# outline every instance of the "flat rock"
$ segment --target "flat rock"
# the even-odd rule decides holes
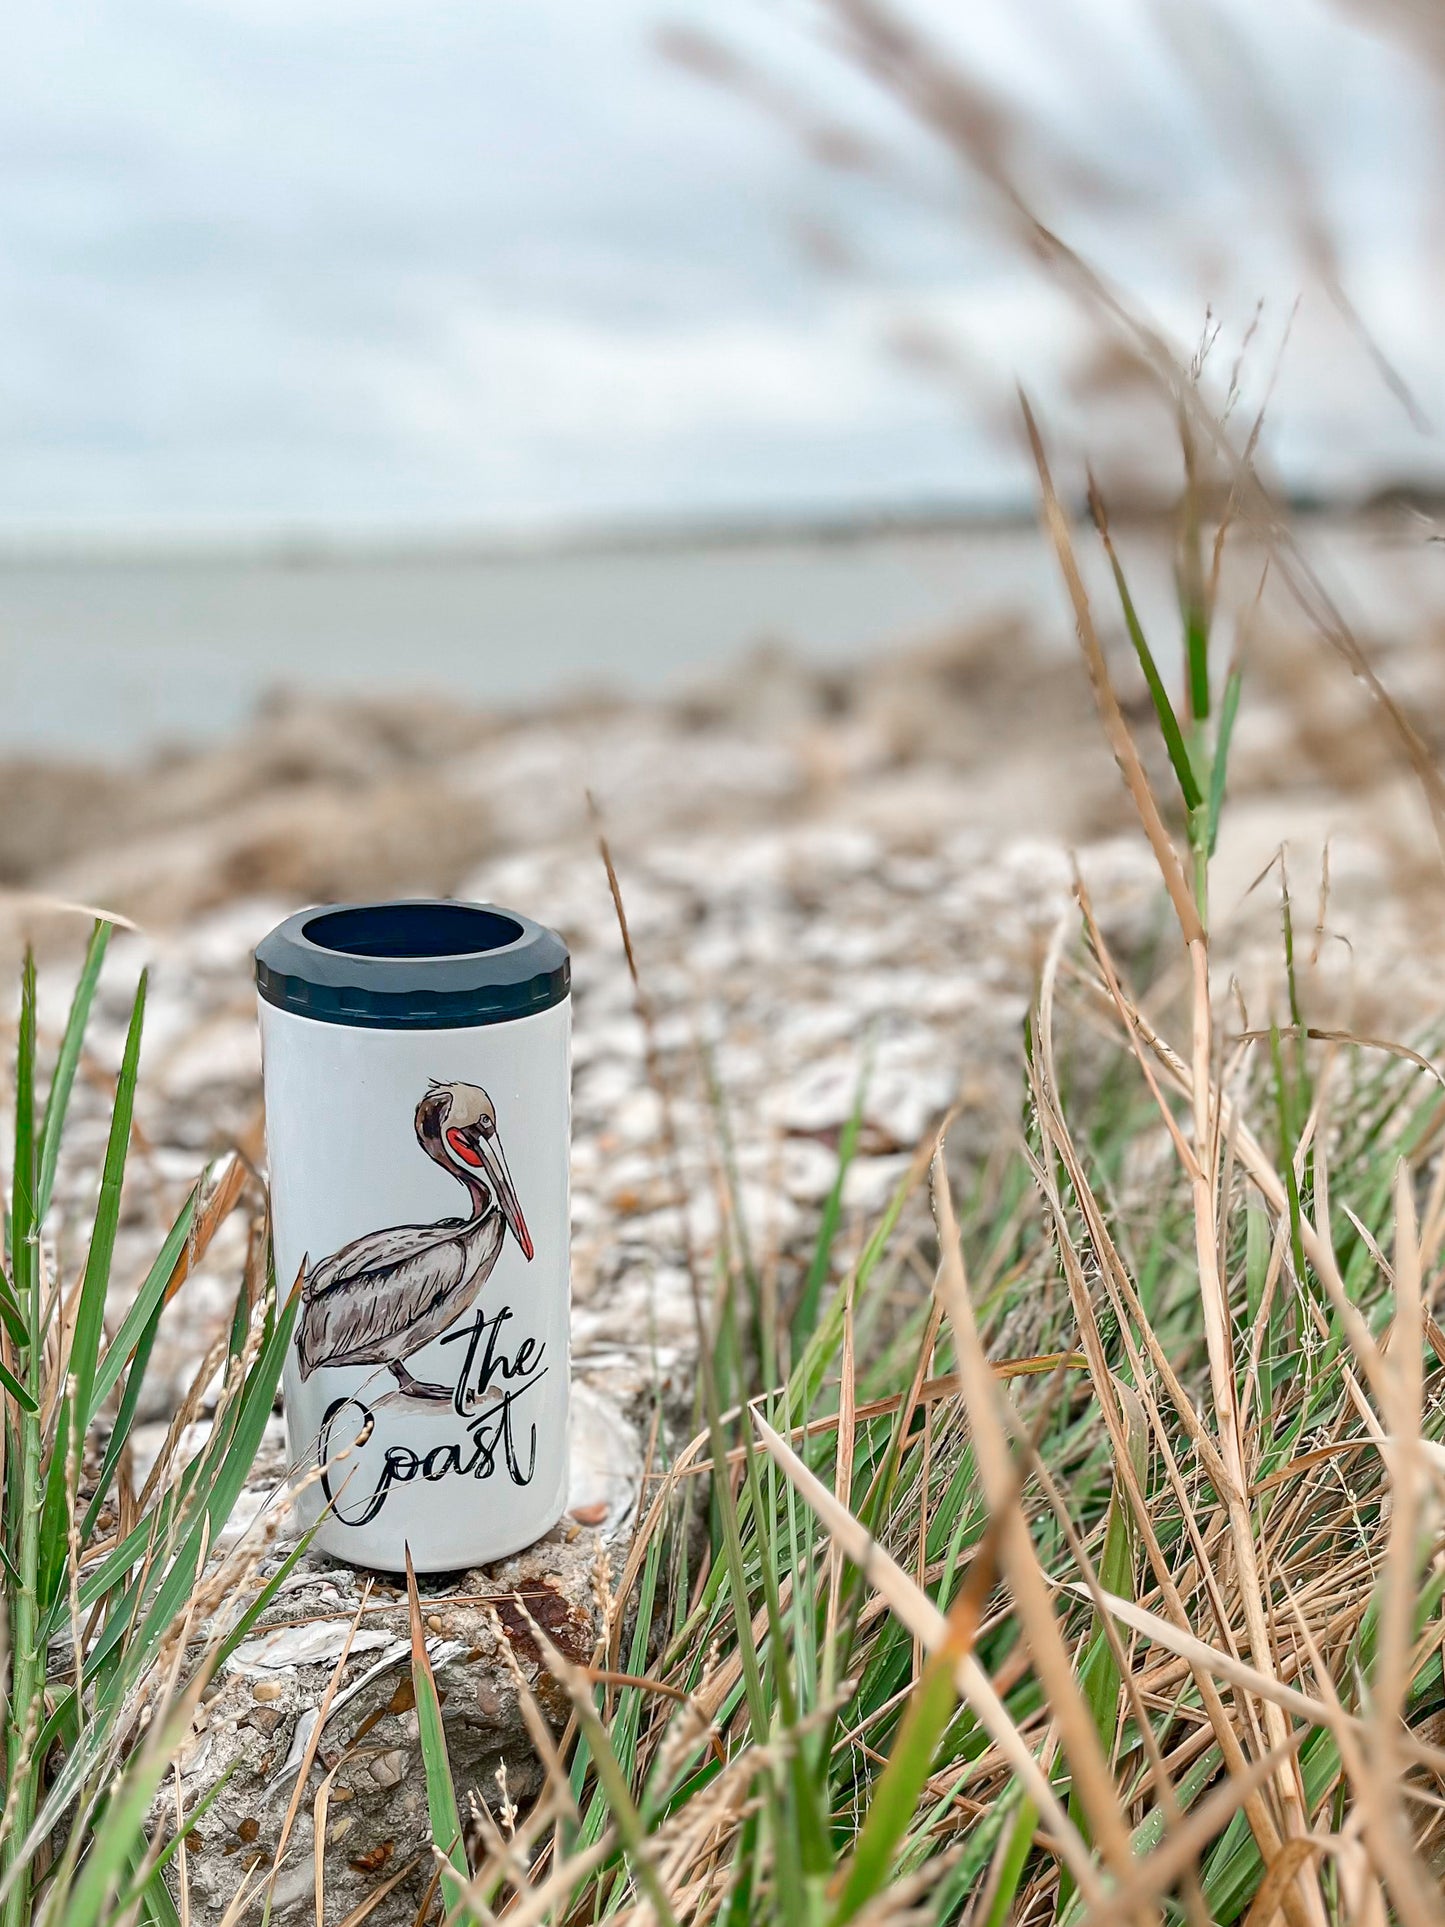
[[[187,1846],[187,1873],[192,1919],[219,1920],[249,1868],[269,1877],[303,1769],[306,1775],[272,1900],[280,1918],[314,1907],[317,1795],[324,1784],[325,1917],[344,1919],[383,1881],[415,1862],[378,1919],[412,1920],[431,1874],[425,1780],[420,1766],[407,1604],[396,1584],[310,1557],[285,1581],[262,1632],[242,1644],[218,1678],[182,1762],[179,1799],[186,1811],[228,1776]],[[521,1711],[521,1694],[530,1689],[547,1718],[560,1725],[567,1715],[566,1698],[542,1663],[537,1629],[574,1663],[592,1660],[603,1619],[616,1538],[569,1522],[524,1554],[492,1567],[419,1583],[428,1654],[443,1704],[449,1751],[460,1789],[475,1789],[494,1806],[531,1799],[540,1777]],[[174,1815],[175,1787],[158,1806],[157,1820]]]

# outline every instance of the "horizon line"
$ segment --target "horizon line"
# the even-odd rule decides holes
[[[549,518],[511,525],[469,519],[377,522],[313,519],[164,522],[91,519],[32,523],[0,520],[0,566],[55,562],[247,562],[289,565],[377,560],[528,560],[573,554],[642,553],[774,544],[866,540],[889,535],[964,533],[1036,526],[1039,517],[1033,497],[982,501],[963,497],[770,509],[725,510],[676,515],[644,513]],[[1445,483],[1405,477],[1357,491],[1283,493],[1278,499],[1291,513],[1365,515],[1401,508],[1445,512]],[[1113,519],[1146,523],[1169,517],[1177,509],[1177,492],[1116,492],[1110,506]],[[1083,495],[1064,503],[1073,515],[1087,514]]]

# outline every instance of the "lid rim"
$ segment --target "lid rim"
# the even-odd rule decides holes
[[[316,905],[295,912],[261,939],[254,952],[256,986],[262,1001],[304,1019],[349,1027],[393,1030],[463,1028],[511,1021],[555,1007],[570,995],[570,960],[567,946],[558,933],[519,912],[499,905],[444,898],[416,898]],[[519,925],[519,936],[493,949],[424,956],[379,957],[330,948],[304,935],[304,927],[338,912],[441,907],[478,910]]]

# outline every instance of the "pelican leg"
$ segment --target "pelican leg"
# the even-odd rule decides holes
[[[439,1384],[423,1382],[416,1379],[401,1361],[393,1360],[389,1362],[389,1369],[396,1379],[402,1396],[420,1401],[447,1404],[451,1403],[454,1395],[452,1389]]]

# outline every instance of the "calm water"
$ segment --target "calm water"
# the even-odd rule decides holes
[[[513,705],[577,689],[674,690],[724,669],[759,641],[782,641],[812,659],[838,662],[1014,610],[1068,646],[1072,627],[1052,563],[1034,529],[1018,528],[530,553],[334,554],[288,560],[278,556],[17,557],[0,558],[0,750],[121,757],[157,743],[216,735],[242,722],[265,691],[283,685],[351,692],[452,691],[467,705]],[[1445,552],[1416,536],[1388,543],[1358,527],[1318,524],[1307,539],[1348,608],[1388,630],[1445,607]],[[1131,560],[1139,601],[1162,617],[1170,589],[1164,552],[1144,538]]]

